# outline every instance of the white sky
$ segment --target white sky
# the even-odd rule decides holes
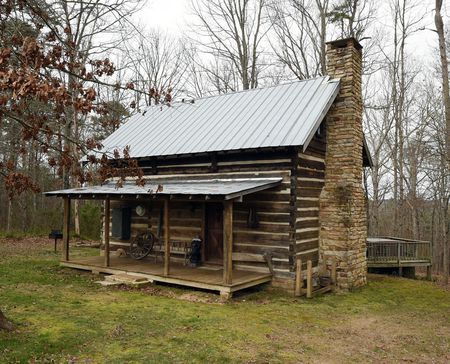
[[[149,28],[159,28],[174,34],[184,34],[186,30],[186,24],[188,23],[190,11],[190,0],[149,0],[142,10],[139,17],[139,22]]]
[[[183,36],[188,32],[188,25],[193,19],[190,4],[191,0],[149,0],[137,17],[138,23],[147,28],[159,28],[175,35]],[[437,35],[428,29],[434,29],[434,8],[435,0],[424,0],[420,2],[421,8],[416,10],[424,15],[424,19],[423,24],[426,29],[419,32],[410,38],[409,42],[410,52],[417,57],[430,56],[437,45]],[[389,24],[390,19],[385,18],[389,16],[386,12],[389,3],[388,0],[378,0],[379,8],[377,19],[380,24]],[[450,2],[444,2],[444,9],[443,13],[447,19],[444,19],[448,25],[448,16],[450,13]]]

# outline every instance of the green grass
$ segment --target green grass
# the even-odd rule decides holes
[[[0,363],[55,362],[128,363],[157,362],[166,363],[215,362],[219,363],[234,362],[276,363],[289,362],[386,362],[404,361],[444,363],[450,361],[450,293],[429,282],[375,276],[366,287],[350,294],[340,295],[327,295],[310,300],[296,299],[278,290],[252,290],[223,305],[215,294],[162,286],[145,289],[123,289],[98,287],[94,282],[99,277],[73,270],[59,267],[56,255],[51,252],[51,244],[29,251],[15,246],[4,251],[0,240],[0,307],[19,329],[12,333],[0,333]],[[75,255],[97,254],[92,249],[75,249]]]
[[[17,230],[7,231],[1,231],[0,229],[0,238],[13,239],[21,239],[29,237],[36,237],[34,236],[42,237],[48,235],[50,231],[44,231],[41,229],[37,229],[30,232],[26,232]]]
[[[4,231],[0,231],[0,239],[21,239],[37,237],[46,238],[51,231],[50,229],[35,228],[25,231],[18,230]],[[99,235],[100,235],[97,231],[97,226],[93,225],[92,229],[95,233],[89,233],[78,235],[71,231],[70,234],[71,238],[81,240],[97,240]]]

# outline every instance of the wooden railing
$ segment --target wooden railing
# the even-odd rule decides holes
[[[395,238],[369,238],[367,242],[367,258],[368,262],[377,263],[394,263],[411,262],[415,261],[420,262],[431,262],[431,243],[427,241],[420,241],[406,240]]]

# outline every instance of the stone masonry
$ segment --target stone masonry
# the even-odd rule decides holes
[[[350,38],[327,43],[327,72],[330,77],[340,79],[340,89],[337,97],[326,118],[327,145],[325,161],[325,183],[320,196],[320,263],[329,265],[334,258],[337,263],[337,290],[346,291],[365,284],[367,268],[366,261],[366,239],[367,235],[366,222],[365,201],[362,183],[363,162],[362,157],[363,142],[362,115],[361,75],[362,63],[362,47],[354,38]]]

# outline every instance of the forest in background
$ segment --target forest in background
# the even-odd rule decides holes
[[[0,82],[0,230],[6,233],[25,232],[33,234],[45,234],[61,225],[62,206],[59,200],[42,196],[41,191],[70,187],[95,180],[93,176],[102,166],[85,171],[77,162],[82,155],[97,148],[99,142],[126,121],[127,117],[147,106],[272,85],[289,80],[311,78],[325,73],[325,43],[329,40],[353,36],[364,46],[363,92],[365,133],[373,161],[373,168],[365,170],[364,185],[367,192],[369,236],[395,236],[433,241],[435,271],[444,272],[448,264],[450,178],[449,173],[449,100],[447,51],[449,47],[447,11],[441,0],[431,1],[428,8],[421,1],[411,0],[197,0],[191,1],[192,23],[188,32],[177,36],[132,21],[142,8],[153,5],[142,0],[40,0],[26,1],[0,0],[1,12],[0,44],[2,51],[0,62]],[[73,228],[78,236],[98,238],[100,229],[100,204],[88,202],[75,204]],[[424,57],[415,41],[422,32],[432,33],[434,51]],[[21,71],[13,75],[8,73],[10,69]],[[36,48],[30,47],[30,40],[35,40]],[[5,49],[12,50],[6,57]]]

